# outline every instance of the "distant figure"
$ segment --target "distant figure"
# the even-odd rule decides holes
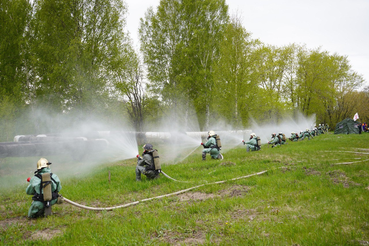
[[[364,122],[362,125],[362,130],[363,132],[367,132],[368,131],[367,124]]]
[[[291,137],[288,139],[291,141],[298,141],[299,137],[297,133],[293,132],[291,132]]]
[[[30,208],[29,207],[28,216],[30,218],[36,218],[43,215],[47,216],[51,214],[51,206],[58,202],[58,198],[61,196],[58,194],[62,187],[59,179],[56,174],[51,173],[50,166],[51,163],[45,158],[41,158],[37,163],[37,171],[35,171],[35,175],[27,180],[30,182],[25,192],[29,195],[33,195],[32,199],[33,201]]]
[[[325,126],[325,130],[328,134],[329,129],[329,125],[327,123]]]
[[[318,135],[323,134],[324,134],[324,130],[322,129],[324,129],[321,124],[319,124],[318,129]]]
[[[278,132],[280,133],[276,136],[279,138],[280,142],[281,145],[286,144],[287,144],[285,134],[281,132]]]
[[[267,144],[271,144],[273,149],[275,147],[278,146],[280,146],[281,145],[280,140],[276,134],[277,133],[272,133],[271,138],[271,140],[267,142],[269,143]]]
[[[219,136],[213,131],[209,131],[208,133],[207,142],[205,143],[201,143],[202,146],[203,144],[204,149],[202,152],[202,160],[206,160],[206,154],[209,153],[212,159],[223,159],[223,157],[221,153],[220,154],[221,146],[221,142]]]
[[[242,140],[243,144],[247,146],[246,147],[247,152],[252,151],[257,151],[261,149],[261,144],[260,137],[256,136],[256,134],[255,133],[251,133],[250,136],[249,141],[245,142],[246,141]]]
[[[309,141],[311,136],[312,139],[313,137],[310,133],[309,129],[307,127],[306,131],[302,132],[301,136],[302,134],[301,140],[305,140],[303,139],[308,138]]]
[[[137,155],[137,164],[135,172],[136,174],[136,181],[141,181],[141,173],[145,175],[149,180],[155,179],[160,177],[161,167],[160,168],[159,156],[156,149],[153,149],[153,145],[149,143],[148,143],[143,146],[144,150],[142,156]]]
[[[317,128],[316,127],[312,129],[310,133],[312,137],[318,136],[317,135]]]

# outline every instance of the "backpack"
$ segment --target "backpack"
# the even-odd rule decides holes
[[[161,168],[158,152],[155,148],[154,150],[152,150],[148,152],[147,153],[151,155],[153,160],[153,163],[150,165],[145,167],[146,170],[156,170],[161,169]]]
[[[257,143],[257,147],[260,148],[261,146],[261,140],[259,136],[256,137]]]
[[[215,135],[216,143],[218,149],[221,149],[222,145],[221,144],[221,140],[219,136],[220,135]]]
[[[285,134],[281,133],[283,134],[279,134],[278,137],[280,140],[285,141],[286,141],[286,139]]]

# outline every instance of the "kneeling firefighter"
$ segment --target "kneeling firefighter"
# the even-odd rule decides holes
[[[137,156],[136,177],[136,181],[141,181],[141,173],[145,175],[148,179],[155,179],[160,177],[161,168],[158,153],[156,149],[153,149],[153,145],[149,143],[148,143],[143,146],[144,150],[144,151],[141,158],[138,154]]]
[[[206,160],[206,153],[209,153],[213,160],[214,159],[223,159],[223,157],[221,153],[220,154],[221,147],[221,143],[219,135],[215,134],[215,132],[213,131],[209,131],[208,134],[207,141],[205,144],[203,143],[200,144],[203,145],[204,149],[202,152],[202,160]]]
[[[36,218],[43,215],[47,216],[51,214],[51,206],[58,202],[61,203],[62,197],[58,194],[62,187],[60,180],[56,174],[51,173],[50,166],[51,163],[45,158],[41,158],[37,163],[37,170],[32,178],[28,178],[27,181],[30,183],[26,189],[26,193],[29,195],[33,195],[32,200],[33,200],[28,212],[28,218]]]
[[[261,141],[260,137],[256,136],[256,134],[255,133],[251,133],[250,136],[249,141],[245,142],[243,139],[242,142],[245,146],[246,144],[246,148],[247,152],[252,151],[257,151],[261,149]]]
[[[271,138],[270,142],[269,140],[268,143],[269,144],[273,145],[272,146],[272,148],[277,147],[275,146],[279,146],[281,145],[280,138],[275,134],[277,133],[272,133]]]

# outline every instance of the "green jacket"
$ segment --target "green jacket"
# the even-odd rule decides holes
[[[257,146],[258,145],[257,142],[257,137],[253,137],[253,138],[246,142],[243,143],[245,144],[249,144],[250,145]]]
[[[269,143],[272,144],[279,144],[280,141],[278,137],[276,136],[270,140]]]
[[[153,158],[152,155],[146,152],[144,152],[142,158],[137,161],[137,165],[140,166],[154,166]]]
[[[297,133],[294,133],[290,135],[292,136],[289,138],[291,141],[298,141],[298,134]]]
[[[209,138],[205,144],[204,142],[204,150],[201,152],[205,153],[209,153],[213,159],[217,159],[220,153],[219,149],[217,147],[216,142],[216,138],[213,136]]]
[[[35,176],[33,176],[30,181],[30,183],[26,189],[26,194],[31,195],[40,194],[41,179]],[[55,191],[59,192],[61,189],[62,188],[60,180],[57,175],[53,173],[51,177],[56,181],[52,181],[52,191],[55,192]],[[39,174],[48,173],[52,172],[51,171],[50,168],[44,168],[40,170]],[[43,193],[41,188],[41,194]]]
[[[206,143],[205,142],[204,147],[209,148],[216,148],[216,138],[214,137],[210,137]]]

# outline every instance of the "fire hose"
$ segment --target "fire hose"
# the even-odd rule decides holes
[[[183,181],[177,180],[171,177],[165,173],[161,170],[161,173],[166,177],[169,179],[170,179],[177,182],[181,182],[188,183],[188,181]]]
[[[267,172],[267,170],[248,175],[221,181],[211,182],[213,183],[202,184],[182,190],[175,192],[158,196],[150,198],[142,199],[142,200],[129,203],[112,207],[99,208],[95,207],[91,207],[79,204],[68,199],[64,197],[63,196],[63,201],[64,201],[74,206],[85,209],[89,210],[100,211],[109,211],[120,208],[123,208],[139,204],[140,203],[150,201],[156,199],[160,199],[162,198],[171,196],[181,194],[200,187],[207,185],[219,184],[224,183],[228,181],[233,181],[241,179],[248,178],[253,176],[260,175]],[[162,172],[165,176],[176,181],[175,179],[171,178]]]

